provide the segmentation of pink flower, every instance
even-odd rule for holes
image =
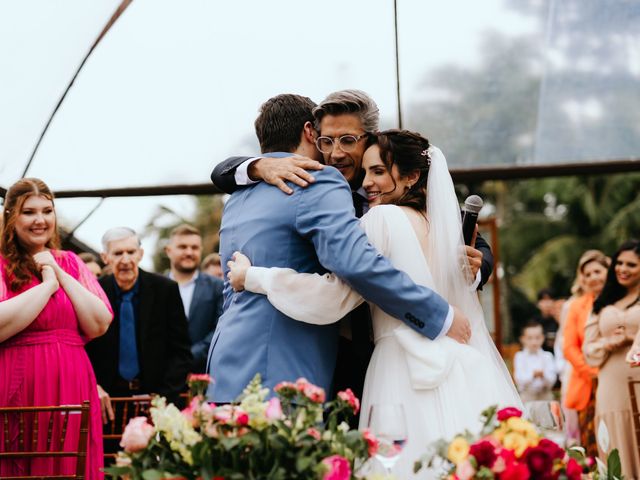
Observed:
[[[503,409],[502,409],[497,412],[497,417],[498,421],[504,421],[512,417],[521,417],[522,415],[522,411],[514,407],[508,407]]]
[[[234,412],[235,414],[235,420],[238,426],[244,426],[248,425],[249,421],[249,417],[248,413],[247,413],[242,410],[238,409]]]
[[[322,460],[322,463],[328,467],[329,471],[324,475],[323,480],[349,480],[351,476],[351,471],[349,463],[344,457],[337,455],[333,455]]]
[[[512,451],[505,449],[499,449],[497,452],[497,457],[491,469],[495,473],[499,474],[505,471],[507,467],[515,462],[515,455]]]
[[[321,439],[321,435],[319,431],[315,428],[311,427],[307,429],[307,434],[314,438],[314,439],[319,441]]]
[[[268,402],[267,407],[265,413],[266,418],[270,421],[282,420],[283,414],[280,401],[278,397],[272,397]]]
[[[567,464],[566,471],[567,476],[569,480],[580,480],[582,476],[583,471],[581,465],[574,458],[570,458]]]
[[[274,391],[286,397],[293,396],[297,393],[298,389],[295,383],[288,382],[280,382],[274,387]]]
[[[459,463],[456,468],[456,477],[462,480],[469,480],[472,478],[476,471],[468,459]]]
[[[213,381],[211,377],[207,374],[190,374],[188,377],[187,381],[188,383],[195,382],[206,382],[207,384],[212,382]]]
[[[364,439],[367,443],[368,447],[368,452],[369,456],[373,456],[377,453],[379,446],[379,441],[372,432],[368,429],[364,429],[362,433]]]
[[[221,423],[225,423],[229,422],[232,418],[233,414],[233,407],[230,405],[223,405],[218,407],[214,409],[213,415],[214,419]]]
[[[120,445],[126,452],[131,453],[142,450],[147,447],[151,438],[155,432],[154,427],[150,424],[148,422],[146,417],[135,417],[130,420],[123,433]]]
[[[360,408],[360,403],[358,399],[350,388],[348,388],[345,390],[337,393],[338,398],[349,404],[353,408],[354,414],[357,414]]]
[[[195,414],[198,410],[200,406],[200,400],[198,397],[194,397],[186,408],[181,411],[182,415],[193,425],[191,426],[197,427],[199,423]]]
[[[302,393],[303,393],[306,387],[310,385],[312,385],[306,378],[302,377],[301,377],[296,380],[295,385],[296,389]]]
[[[502,473],[500,477],[501,480],[528,480],[531,475],[526,465],[526,464],[514,462],[513,464],[507,465],[506,469]]]
[[[307,384],[302,391],[302,392],[307,398],[313,402],[318,403],[323,403],[326,397],[323,389],[312,384]]]

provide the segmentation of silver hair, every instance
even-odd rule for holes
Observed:
[[[102,246],[104,252],[108,252],[109,242],[121,240],[132,237],[135,237],[139,248],[141,244],[138,234],[132,229],[128,227],[115,227],[106,231],[101,240]]]
[[[324,115],[357,114],[361,121],[363,129],[368,133],[373,133],[379,131],[379,110],[377,104],[368,94],[363,91],[355,89],[348,89],[331,93],[317,106],[313,109],[314,121],[316,130],[320,131],[320,123]]]

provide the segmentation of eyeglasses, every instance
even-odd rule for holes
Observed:
[[[348,134],[349,135],[343,135],[339,137],[335,137],[321,136],[317,138],[315,142],[317,147],[320,152],[328,154],[333,151],[335,142],[337,142],[337,144],[343,152],[348,153],[354,151],[359,140],[368,136],[368,132],[357,136]]]

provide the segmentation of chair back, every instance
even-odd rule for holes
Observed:
[[[30,459],[45,458],[59,459],[67,457],[76,457],[75,475],[55,475],[45,477],[53,479],[85,479],[85,471],[89,424],[89,400],[79,405],[48,406],[28,407],[0,407],[0,428],[2,428],[4,440],[0,450],[0,462],[15,459]],[[69,448],[67,437],[74,438],[72,432],[77,428],[77,445]],[[7,480],[33,478],[46,478],[41,475],[2,478]],[[69,422],[69,417],[80,414],[80,422]],[[46,432],[46,440],[43,447],[43,436],[40,432]],[[15,439],[17,431],[17,443]]]
[[[132,418],[140,416],[148,417],[151,404],[152,397],[148,395],[142,395],[131,397],[111,397],[111,403],[115,418],[103,426],[104,456],[106,466],[112,463],[116,456],[116,452],[120,449],[119,444],[126,426]]]
[[[635,434],[636,442],[637,447],[638,445],[638,451],[640,454],[640,406],[638,402],[640,398],[638,394],[638,388],[640,385],[640,380],[635,380],[629,376],[628,381],[628,385],[630,398],[631,408],[633,420],[633,426]]]

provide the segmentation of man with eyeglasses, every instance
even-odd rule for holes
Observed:
[[[352,191],[352,198],[357,217],[361,217],[368,209],[368,202],[362,183],[364,172],[361,167],[363,157],[367,144],[367,136],[379,130],[379,109],[369,94],[353,89],[334,92],[327,96],[313,111],[315,130],[320,135],[315,138],[316,148],[321,152],[325,163],[338,169],[349,183]],[[323,168],[321,163],[306,157],[294,156],[281,158],[245,157],[232,157],[217,165],[211,176],[213,183],[227,193],[232,193],[242,186],[251,184],[262,180],[281,189],[287,195],[294,191],[286,182],[290,182],[303,188],[314,182],[314,176],[306,170],[319,170]],[[349,387],[361,398],[366,371],[373,348],[371,322],[368,306],[365,302],[341,322],[341,333],[334,379],[334,389],[339,390]],[[467,256],[475,281],[474,285],[480,287],[487,281],[493,268],[493,258],[488,244],[478,235],[475,248],[467,247]]]

